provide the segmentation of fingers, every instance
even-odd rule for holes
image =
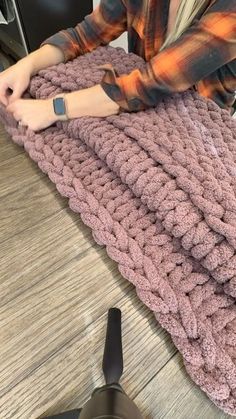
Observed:
[[[8,105],[7,106],[7,111],[13,113],[15,108],[15,104],[13,103]]]
[[[9,107],[7,107],[7,110],[12,113],[12,115],[16,121],[21,123],[21,125],[25,125],[22,117],[17,110],[13,110],[9,111]]]
[[[10,103],[12,104],[7,105],[6,110],[11,113],[12,113],[13,116],[16,121],[19,121],[21,119],[19,109],[18,104],[15,100],[15,102]]]
[[[14,118],[16,121],[20,121],[21,119],[18,113],[14,112],[13,114]]]
[[[8,84],[6,83],[1,83],[1,80],[0,82],[0,102],[7,106],[17,100],[20,99],[22,94],[24,90],[20,84],[16,85],[10,89],[14,90],[13,91],[13,92],[10,96],[8,92],[10,88]]]
[[[5,83],[1,83],[0,81],[0,102],[5,106],[9,105],[8,104],[8,97],[7,93],[8,89],[8,85]]]
[[[6,107],[6,110],[11,113],[15,120],[21,124],[22,126],[26,126],[28,125],[26,121],[27,121],[27,117],[24,111],[23,110],[23,105],[25,105],[26,101],[22,99],[20,99],[13,102]]]
[[[9,104],[10,104],[17,100],[18,99],[20,99],[22,94],[24,90],[23,88],[22,90],[22,85],[18,84],[19,85],[15,85],[13,89],[13,93],[10,95],[8,101],[9,99]]]
[[[16,121],[19,121],[21,119],[19,113],[19,112],[15,106],[14,107],[14,103],[10,104],[12,105],[8,105],[6,109],[7,109],[7,111],[11,113]]]

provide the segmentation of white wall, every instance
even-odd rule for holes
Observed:
[[[127,33],[124,33],[117,39],[109,44],[115,47],[121,47],[128,51],[127,37]],[[93,6],[94,8],[99,4],[100,0],[93,0]],[[114,0],[110,0],[112,1]]]

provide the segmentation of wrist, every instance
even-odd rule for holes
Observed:
[[[104,117],[116,114],[118,114],[120,108],[119,107],[116,102],[112,101],[106,94],[99,84],[92,87],[76,91],[66,94],[67,114],[69,119],[87,116],[98,117]]]
[[[33,66],[33,60],[29,57],[31,56],[26,56],[16,63],[15,66],[18,68],[23,68],[31,77],[33,74],[34,69]]]
[[[25,61],[29,67],[31,72],[32,77],[33,76],[37,74],[42,68],[42,67],[40,64],[40,57],[42,53],[40,50],[37,50],[33,52],[26,57],[25,56]]]
[[[51,108],[55,121],[66,121],[69,119],[68,114],[68,107],[67,103],[66,94],[64,93],[60,93],[62,94],[58,94],[52,98],[49,99],[51,104]]]
[[[49,119],[52,124],[58,121],[59,119],[57,115],[55,114],[53,104],[53,98],[47,98],[49,99],[45,99],[46,108],[45,108],[47,112],[47,115]]]
[[[67,110],[67,115],[68,119],[72,119],[84,116],[86,115],[86,111],[83,115],[83,110],[81,106],[82,99],[81,96],[81,92],[79,91],[75,91],[70,93],[65,94],[65,98]]]

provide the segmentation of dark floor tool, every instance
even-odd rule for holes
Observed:
[[[119,383],[123,370],[122,338],[121,333],[121,311],[116,308],[111,308],[108,313],[108,319],[106,340],[103,361],[103,371],[106,384],[102,387],[95,389],[90,399],[82,409],[77,409],[45,418],[43,419],[143,419],[142,415],[135,404],[125,393]]]

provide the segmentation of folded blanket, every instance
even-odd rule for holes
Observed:
[[[125,113],[105,118],[85,117],[61,123],[37,133],[17,125],[10,115],[0,108],[0,119],[16,143],[23,145],[30,156],[55,184],[61,195],[69,198],[70,209],[81,214],[83,222],[92,228],[94,239],[100,244],[105,245],[108,255],[117,262],[122,275],[135,285],[138,296],[154,313],[158,321],[171,335],[174,343],[181,353],[187,370],[191,377],[208,395],[216,405],[232,415],[236,415],[236,181],[236,123],[227,111],[221,109],[213,102],[200,97],[193,89],[183,93],[173,94],[151,109],[136,113]],[[131,54],[126,54],[121,48],[101,47],[94,51],[65,64],[61,64],[42,71],[32,79],[29,92],[32,97],[45,98],[61,92],[85,88],[98,83],[104,74],[99,65],[111,62],[121,75],[145,64],[141,58]]]

